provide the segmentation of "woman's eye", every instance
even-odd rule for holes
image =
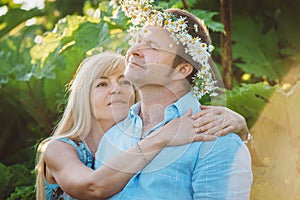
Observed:
[[[105,82],[101,82],[97,84],[96,87],[103,87],[107,86],[107,83]]]

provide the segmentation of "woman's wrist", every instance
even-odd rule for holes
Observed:
[[[248,134],[249,131],[247,127],[246,127],[238,133],[243,141],[247,140]]]
[[[157,129],[151,134],[147,137],[145,138],[151,140],[151,143],[159,149],[161,149],[165,147],[170,143],[170,139],[167,134],[162,133],[164,127],[161,127]]]
[[[243,141],[247,140],[249,131],[246,120],[245,119],[242,115],[239,115],[240,117],[238,121],[237,130],[236,130],[238,135],[239,135],[242,140]]]
[[[150,162],[151,161],[147,159],[140,145],[139,144],[138,142],[136,145],[136,149],[137,148],[139,154],[140,154],[146,164],[149,164]]]
[[[149,164],[153,157],[153,155],[155,155],[164,148],[166,147],[169,142],[169,140],[165,138],[167,137],[161,136],[164,134],[158,133],[162,130],[158,129],[156,131],[149,135],[145,138],[140,141],[136,144],[136,149],[142,158],[144,160],[145,164]]]

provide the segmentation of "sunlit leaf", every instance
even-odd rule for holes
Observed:
[[[58,56],[55,62],[51,62],[54,66],[53,65],[54,69],[53,72],[55,75],[55,79],[46,79],[43,86],[43,89],[47,106],[49,108],[51,108],[51,110],[57,110],[60,106],[60,102],[65,98],[64,95],[66,91],[66,85],[72,78],[83,57],[82,51],[78,48],[72,48]]]
[[[113,9],[113,7],[108,4],[111,2],[107,1],[104,1],[99,4],[100,14],[100,18],[104,19],[102,18],[106,17],[111,16]]]
[[[16,8],[17,9],[9,9],[8,13],[7,14],[0,17],[0,24],[4,22],[8,25],[3,28],[4,29],[0,29],[0,38],[2,37],[14,28],[25,21],[34,17],[42,15],[43,12],[41,10],[35,9],[28,11],[21,10]]]
[[[205,10],[194,9],[190,11],[199,18],[203,20],[204,20],[204,22],[208,27],[208,28],[212,30],[212,31],[225,33],[224,30],[224,25],[220,22],[218,22],[214,20],[213,19],[214,15],[215,16],[220,14],[217,12],[205,11],[207,10]]]
[[[111,17],[111,22],[114,22],[116,26],[120,26],[120,25],[124,26],[128,21],[128,19],[125,15],[121,8],[122,7],[118,7],[114,12],[114,14],[112,18]]]
[[[72,36],[75,40],[77,46],[81,48],[83,52],[85,52],[99,45],[105,45],[109,43],[110,35],[107,23],[104,22],[96,24],[94,23],[87,22],[82,24],[81,24]]]

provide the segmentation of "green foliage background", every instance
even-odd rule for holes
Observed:
[[[49,135],[64,106],[66,95],[65,86],[70,80],[81,60],[85,57],[94,53],[109,50],[117,51],[124,54],[128,48],[126,30],[129,25],[127,19],[116,4],[110,4],[114,1],[88,0],[84,1],[78,0],[45,1],[45,9],[33,9],[26,11],[11,0],[0,0],[0,7],[7,6],[8,12],[0,17],[0,122],[1,126],[0,141],[0,199],[34,199],[34,179],[35,147],[37,142]],[[298,79],[285,79],[285,74],[292,68],[300,68],[300,30],[297,26],[300,18],[300,0],[287,1],[283,0],[254,0],[252,1],[232,1],[232,22],[234,89],[225,91],[226,96],[215,99],[215,103],[227,106],[245,116],[250,127],[254,124],[266,103],[276,88],[290,89]],[[199,0],[186,0],[190,11],[205,21],[209,28],[216,48],[213,57],[221,72],[220,59],[220,36],[224,31],[223,25],[220,21],[219,1]],[[156,2],[164,7],[183,7],[182,2],[178,0]],[[31,25],[26,25],[26,21],[33,18],[37,21]]]

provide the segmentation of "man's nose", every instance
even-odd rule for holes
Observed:
[[[137,43],[133,45],[128,49],[127,54],[126,56],[127,60],[132,56],[141,58],[142,56],[143,58],[143,49],[145,49],[145,47],[142,42],[138,42],[140,43]]]

